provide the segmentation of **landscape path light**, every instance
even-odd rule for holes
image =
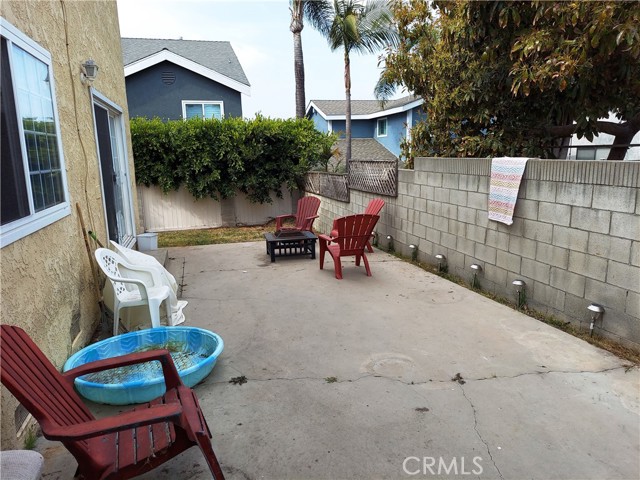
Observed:
[[[478,273],[482,270],[482,266],[474,263],[470,265],[470,268],[474,271],[471,285],[473,289],[478,289],[480,288],[480,284],[478,278]]]
[[[511,283],[516,287],[517,301],[517,309],[523,309],[526,304],[526,291],[525,293],[526,282],[520,279],[516,279]]]
[[[599,304],[595,303],[591,303],[587,308],[591,313],[590,334],[591,337],[593,334],[594,326],[596,321],[604,314],[605,310],[603,306]]]
[[[389,252],[395,252],[393,239],[392,235],[388,235],[386,236],[387,242],[387,247]]]

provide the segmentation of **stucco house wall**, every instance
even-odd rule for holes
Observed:
[[[126,145],[131,175],[130,179],[134,205],[137,205],[133,174],[133,157],[131,146],[116,1],[111,0],[86,2],[72,1],[2,0],[0,13],[3,18],[51,54],[55,88],[54,101],[57,105],[71,210],[70,214],[52,224],[3,247],[0,253],[0,319],[2,323],[18,325],[25,329],[53,363],[60,368],[71,353],[88,343],[100,319],[97,296],[75,204],[80,205],[86,226],[102,239],[107,239],[90,89],[80,81],[81,64],[92,57],[100,68],[92,87],[124,109]],[[14,415],[19,403],[3,386],[1,397],[1,449],[23,448],[24,439],[17,437]]]
[[[224,116],[242,117],[241,93],[233,89],[188,70],[178,65],[165,61],[134,74],[130,75],[126,78],[126,84],[129,110],[131,117],[143,117],[152,118],[157,116],[165,120],[179,120],[183,118],[182,100],[201,101],[222,101]],[[163,83],[163,73],[168,71],[175,73],[175,81],[171,83]]]

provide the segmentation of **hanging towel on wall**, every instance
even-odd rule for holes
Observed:
[[[528,158],[518,157],[499,157],[492,160],[491,171],[489,199],[488,218],[509,225],[513,224],[512,218],[522,177],[524,173]]]

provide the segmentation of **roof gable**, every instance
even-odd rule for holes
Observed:
[[[250,84],[229,42],[217,41],[202,41],[126,38],[121,38],[124,68],[126,77],[164,61],[168,61],[181,66],[240,92],[250,95]]]
[[[413,95],[409,95],[398,99],[386,102],[383,108],[378,100],[351,100],[352,120],[360,120],[378,118],[408,110],[417,106],[422,105],[423,101],[421,97]],[[307,108],[307,115],[313,107],[325,120],[340,120],[345,119],[346,105],[346,100],[311,100]]]

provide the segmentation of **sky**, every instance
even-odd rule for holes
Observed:
[[[251,85],[251,96],[242,95],[243,115],[251,119],[257,113],[274,118],[287,118],[295,116],[295,86],[293,62],[293,35],[289,29],[290,17],[288,0],[117,0],[121,35],[122,37],[230,41]],[[343,51],[331,52],[325,39],[309,25],[305,25],[302,34],[302,40],[305,68],[306,104],[315,99],[345,99]],[[352,99],[374,99],[373,90],[381,72],[378,66],[378,54],[361,55],[354,52],[351,56]]]

